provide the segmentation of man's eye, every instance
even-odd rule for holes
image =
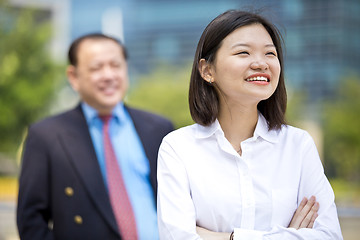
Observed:
[[[116,68],[120,68],[121,66],[121,64],[119,63],[112,63],[112,67]]]
[[[102,67],[97,66],[95,67],[90,67],[90,71],[97,71]]]

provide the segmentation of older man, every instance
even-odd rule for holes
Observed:
[[[159,145],[165,135],[174,129],[172,123],[165,118],[124,105],[123,100],[128,88],[127,56],[125,47],[116,39],[100,34],[90,34],[75,40],[69,50],[69,65],[67,69],[67,75],[71,85],[79,94],[81,101],[76,108],[56,116],[51,117],[32,125],[29,129],[23,154],[19,191],[17,215],[18,228],[21,239],[41,240],[48,239],[109,239],[158,239],[156,208],[156,162]]]

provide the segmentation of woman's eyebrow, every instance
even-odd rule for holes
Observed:
[[[241,46],[250,47],[250,45],[245,43],[238,43],[234,44],[231,48],[233,48]]]
[[[274,47],[275,49],[275,45],[273,44],[266,44],[265,47]]]
[[[232,49],[236,47],[240,47],[238,46],[242,47],[240,46],[246,47],[250,47],[250,44],[242,43],[237,43],[235,44],[231,47]],[[270,43],[272,44],[266,44],[265,47],[272,47],[276,48],[274,44]]]

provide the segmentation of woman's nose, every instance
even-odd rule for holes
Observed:
[[[264,59],[257,58],[259,59],[254,59],[254,61],[250,64],[252,65],[250,65],[252,69],[255,69],[264,70],[268,69],[268,65]]]

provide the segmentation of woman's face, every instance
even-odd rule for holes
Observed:
[[[275,46],[269,34],[262,24],[252,24],[241,27],[235,30],[231,33],[222,41],[221,46],[217,51],[214,63],[210,67],[211,78],[214,83],[221,99],[223,96],[228,104],[236,103],[245,104],[257,104],[262,100],[268,99],[274,92],[278,84],[281,69]]]

